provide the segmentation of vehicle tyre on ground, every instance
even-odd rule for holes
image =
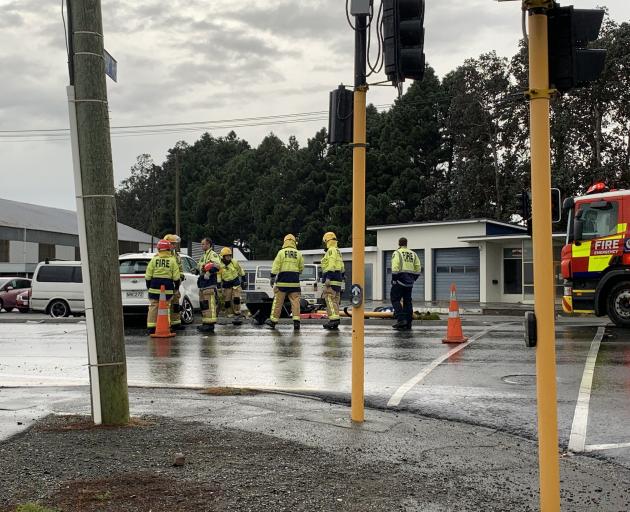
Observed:
[[[70,314],[70,309],[68,304],[64,301],[59,299],[54,299],[48,307],[48,312],[51,317],[56,318],[68,317]]]
[[[27,308],[18,308],[19,312],[22,313],[28,313],[29,311],[29,309]]]
[[[194,309],[192,304],[190,300],[186,297],[182,300],[180,315],[182,324],[189,325],[194,322]]]
[[[624,281],[615,285],[610,292],[608,298],[607,310],[610,318],[617,326],[624,327],[630,327],[630,281]]]

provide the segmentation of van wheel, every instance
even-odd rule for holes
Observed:
[[[194,319],[194,309],[192,304],[190,300],[185,296],[181,305],[180,316],[182,324],[189,325],[193,323]]]
[[[48,312],[51,317],[56,318],[68,317],[70,314],[70,309],[68,305],[65,301],[59,299],[55,299],[57,300],[52,301],[48,308]]]
[[[609,294],[607,307],[609,317],[617,326],[624,327],[630,327],[630,282],[627,281],[619,283],[613,287]]]

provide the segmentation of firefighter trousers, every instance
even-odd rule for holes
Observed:
[[[215,324],[217,321],[216,292],[216,288],[205,288],[199,290],[200,305],[202,314],[202,324]]]
[[[229,288],[224,288],[223,290],[224,308],[227,315],[240,315],[241,303],[241,286]]]
[[[340,320],[339,310],[340,306],[341,292],[336,290],[331,286],[325,286],[322,296],[325,300],[327,315],[330,320]]]
[[[291,304],[292,314],[292,319],[299,321],[300,319],[300,299],[301,295],[299,291],[291,292],[282,291],[275,287],[274,292],[274,297],[270,319],[274,322],[278,322],[281,315],[283,304],[287,295]]]
[[[180,291],[177,289],[175,289],[172,298],[170,302],[170,325],[177,325],[181,324],[181,319],[180,314],[181,308],[180,303],[181,295]]]
[[[157,319],[159,304],[159,300],[149,299],[149,305],[147,319],[147,328],[155,328],[157,324]]]

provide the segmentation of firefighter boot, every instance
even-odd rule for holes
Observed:
[[[299,331],[300,329],[300,321],[298,320],[294,320],[293,322],[293,326],[295,331]]]
[[[269,329],[275,329],[276,323],[277,322],[273,322],[269,317],[264,323]]]
[[[406,328],[407,324],[407,322],[406,321],[402,319],[398,319],[396,323],[392,325],[392,328],[396,330],[403,330]]]
[[[339,327],[340,320],[336,319],[337,320],[329,320],[327,323],[323,324],[323,328],[327,329],[328,330],[338,330],[338,325]]]

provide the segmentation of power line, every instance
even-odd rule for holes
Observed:
[[[191,127],[190,130],[207,129],[217,129],[230,128],[231,126],[216,126],[220,123],[238,123],[232,127],[238,127],[249,126],[250,124],[240,124],[263,121],[269,121],[269,123],[261,122],[257,124],[251,124],[253,126],[268,124],[282,124],[292,122],[306,122],[318,120],[322,120],[322,116],[328,114],[328,111],[311,111],[313,112],[291,113],[287,114],[240,118],[174,123],[164,123],[137,125],[124,125],[111,127],[112,132],[116,130],[126,130],[144,128],[150,129],[161,128],[173,128],[182,127],[177,131],[185,131],[185,127]],[[64,135],[70,132],[68,128],[53,128],[51,129],[33,129],[11,130],[0,130],[0,138],[12,137],[45,136],[51,136]],[[375,105],[376,108],[383,108],[390,107],[390,104]]]

